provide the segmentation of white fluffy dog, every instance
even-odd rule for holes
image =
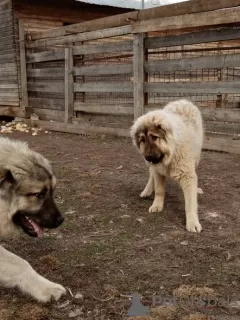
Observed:
[[[201,114],[199,110],[194,104],[187,100],[178,100],[167,104],[163,109],[159,110],[151,111],[146,114],[141,116],[136,120],[131,129],[131,135],[134,143],[148,164],[150,173],[148,182],[145,188],[141,194],[141,197],[149,197],[155,190],[155,197],[153,203],[148,212],[162,212],[164,203],[164,193],[166,177],[170,177],[179,183],[183,191],[185,200],[186,224],[187,230],[191,232],[201,232],[202,228],[198,218],[197,197],[197,193],[202,193],[201,189],[198,189],[198,181],[196,171],[196,167],[199,163],[203,139],[203,127]]]

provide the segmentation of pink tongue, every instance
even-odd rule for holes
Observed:
[[[39,237],[43,236],[44,230],[44,229],[37,224],[32,220],[31,219],[31,223],[34,229],[38,236]]]

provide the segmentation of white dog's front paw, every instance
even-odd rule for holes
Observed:
[[[157,212],[161,212],[163,209],[163,203],[153,203],[153,205],[149,208],[149,212],[152,213]]]
[[[186,229],[190,232],[199,232],[199,234],[202,230],[201,224],[199,223],[198,219],[194,219],[196,220],[191,220],[187,221],[186,225]]]
[[[197,188],[197,193],[199,194],[203,194],[203,190],[201,188]]]
[[[47,279],[43,279],[46,281],[43,281],[37,285],[36,285],[33,295],[38,301],[43,302],[45,303],[51,301],[53,298],[56,302],[57,301],[61,298],[62,295],[66,294],[66,290],[62,285],[48,281]]]
[[[143,198],[147,198],[151,196],[152,195],[152,191],[151,190],[147,190],[145,189],[141,192],[140,197]]]

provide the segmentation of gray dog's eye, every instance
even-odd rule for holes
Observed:
[[[32,195],[36,196],[34,197],[40,198],[44,195],[41,193],[36,193]]]
[[[38,193],[30,193],[26,196],[35,197],[39,199],[43,199],[45,197],[47,190],[45,189],[40,192]]]

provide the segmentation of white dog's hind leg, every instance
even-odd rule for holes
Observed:
[[[197,175],[194,173],[190,174],[187,174],[182,177],[181,178],[179,182],[184,194],[185,202],[186,223],[186,227],[188,231],[193,232],[201,232],[202,230],[201,224],[199,222],[197,210],[198,210],[197,201]]]
[[[146,198],[151,196],[154,190],[154,178],[152,173],[150,169],[149,170],[149,179],[147,184],[142,192],[141,191],[140,197],[142,198]]]
[[[59,300],[62,295],[66,293],[65,288],[58,284],[52,282],[39,275],[30,265],[28,262],[19,257],[0,246],[0,254],[1,258],[0,265],[0,283],[8,287],[16,287],[20,288],[23,292],[27,293],[33,297],[37,300],[41,302],[47,302],[52,299]]]
[[[165,182],[166,178],[158,173],[155,169],[154,172],[152,172],[154,179],[154,185],[155,195],[154,200],[152,205],[149,209],[149,212],[161,212],[163,209],[164,202],[165,186]]]

